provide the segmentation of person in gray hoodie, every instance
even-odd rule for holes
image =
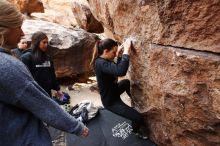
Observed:
[[[77,121],[74,117],[71,116],[59,107],[52,99],[48,98],[49,95],[41,88],[33,78],[30,73],[22,62],[17,59],[10,54],[10,50],[14,48],[20,40],[24,34],[21,28],[23,18],[20,12],[13,5],[6,1],[2,0],[0,2],[0,64],[0,135],[0,145],[5,146],[52,146],[51,138],[47,129],[44,125],[44,122],[58,129],[81,136],[85,137],[89,134],[89,129],[82,123]]]

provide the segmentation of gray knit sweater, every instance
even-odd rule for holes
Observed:
[[[30,73],[26,68],[24,64],[17,59],[1,51],[2,49],[0,51],[0,145],[3,146],[48,146],[52,145],[50,136],[47,130],[44,126],[43,122],[44,122],[56,128],[67,132],[72,133],[79,135],[82,133],[83,128],[83,124],[77,121],[71,116],[60,108],[59,105],[49,98],[47,93],[35,82]]]

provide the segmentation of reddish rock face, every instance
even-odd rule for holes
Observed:
[[[142,56],[137,58],[133,56],[130,75],[133,82],[132,87],[133,94],[136,99],[136,106],[140,111],[147,112],[148,118],[147,122],[148,122],[151,128],[151,135],[155,142],[162,146],[175,146],[198,145],[200,146],[215,145],[220,143],[219,135],[220,117],[220,84],[219,80],[220,74],[220,56],[215,54],[190,50],[184,50],[176,48],[157,45],[149,45],[147,49],[139,51],[137,56]]]
[[[66,27],[71,27],[71,28],[76,26],[77,24],[71,9],[72,7],[72,0],[42,0],[43,3],[45,8],[45,13],[42,14],[36,13],[31,16],[37,17],[35,18],[45,20],[47,21],[57,23],[61,25],[68,26]]]
[[[158,44],[168,45],[180,47],[190,48],[198,50],[205,50],[215,52],[220,52],[220,32],[219,28],[220,20],[220,6],[220,1],[216,0],[211,1],[207,0],[203,0],[190,2],[186,0],[179,1],[169,0],[164,1],[156,0],[152,1],[142,0],[120,0],[122,1],[114,0],[110,1],[104,0],[88,0],[90,7],[91,11],[98,21],[101,21],[103,25],[106,29],[110,30],[116,39],[121,40],[129,35],[136,37],[140,40],[139,41],[150,42]]]
[[[74,1],[72,10],[74,15],[77,22],[80,27],[81,28],[89,32],[96,33],[103,33],[104,31],[104,29],[101,23],[96,20],[92,14],[88,6],[83,4],[77,3],[79,2],[75,2]]]
[[[42,0],[7,0],[15,4],[22,13],[31,14],[29,13],[38,12],[44,12],[44,7],[42,2],[40,1]]]
[[[220,1],[216,0],[210,1],[206,0],[194,1],[188,1],[184,0],[180,1],[168,0],[162,1],[156,0],[152,1],[142,0],[124,0],[120,1],[116,0],[88,0],[91,11],[97,20],[100,21],[108,32],[109,36],[121,41],[128,37],[133,39],[136,54],[131,54],[131,65],[128,73],[132,83],[132,93],[135,99],[136,107],[139,111],[146,112],[147,121],[150,125],[151,133],[150,137],[160,146],[189,146],[193,145],[204,146],[220,145],[220,84],[219,80],[220,74],[220,32],[219,28],[220,24]]]

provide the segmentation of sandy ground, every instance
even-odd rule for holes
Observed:
[[[90,77],[90,81],[89,81],[86,83],[75,83],[72,87],[73,90],[68,90],[68,86],[61,86],[61,90],[69,94],[71,98],[71,105],[73,105],[73,106],[79,103],[84,100],[88,100],[92,102],[95,106],[102,106],[102,105],[99,93],[96,91],[92,91],[91,92],[90,87],[95,85],[96,83],[97,85],[95,77]],[[125,92],[121,96],[121,98],[126,104],[130,106],[130,99]]]

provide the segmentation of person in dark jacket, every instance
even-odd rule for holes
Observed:
[[[22,62],[11,55],[11,49],[15,48],[17,44],[21,38],[24,34],[21,28],[23,20],[22,14],[17,10],[15,6],[5,0],[1,0],[0,3],[0,146],[52,146],[51,138],[47,129],[44,123],[46,123],[58,129],[74,134],[85,137],[89,134],[89,130],[83,123],[79,122],[73,117],[66,112],[56,103],[48,97],[49,95],[39,86],[25,66]]]
[[[117,44],[118,43],[111,39],[103,39],[105,40],[100,40],[96,43],[96,47],[94,48],[93,57],[90,65],[94,67],[95,72],[97,80],[102,103],[105,108],[111,111],[132,121],[133,132],[139,135],[142,139],[147,139],[148,131],[145,125],[144,119],[142,115],[134,109],[123,102],[120,97],[121,94],[126,91],[129,96],[131,96],[130,91],[130,81],[126,79],[118,82],[118,76],[125,76],[127,72],[129,65],[129,57],[131,46],[131,41],[127,40],[123,45],[124,47],[124,51],[122,46],[118,48]],[[114,59],[117,55],[118,58],[117,63],[114,63]]]
[[[29,49],[27,48],[28,46],[27,40],[24,38],[22,38],[18,44],[18,48],[12,49],[11,51],[13,55],[19,59],[22,54],[24,54],[25,50]]]
[[[46,34],[40,31],[35,33],[32,36],[31,45],[31,49],[32,51],[27,52],[20,57],[22,58],[20,58],[25,65],[27,66],[34,78],[41,87],[52,97],[51,91],[52,89],[57,91],[56,96],[59,97],[63,97],[63,93],[60,91],[60,87],[58,82],[56,78],[55,71],[54,67],[53,62],[48,54],[46,53],[48,48],[48,38]]]

